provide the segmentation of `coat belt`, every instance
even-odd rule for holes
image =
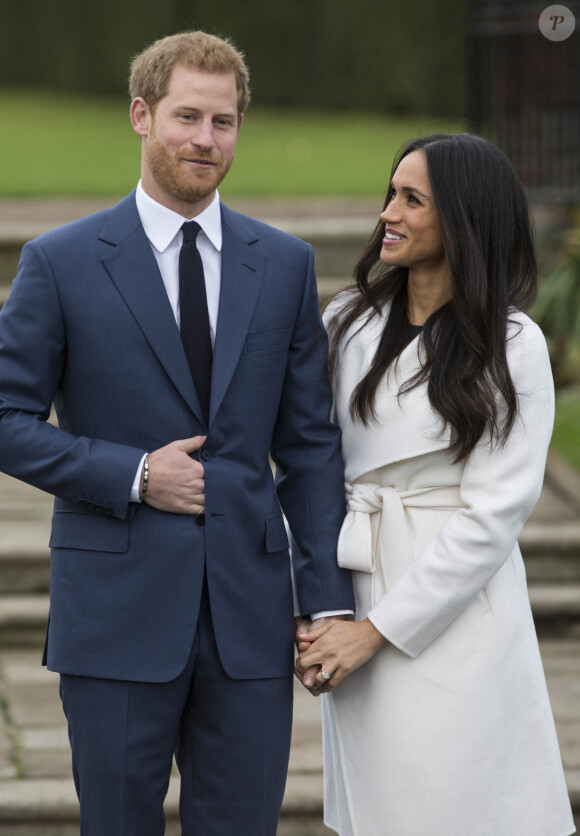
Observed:
[[[405,514],[405,508],[453,511],[466,506],[460,501],[459,486],[445,486],[427,487],[400,492],[396,487],[370,483],[355,483],[354,485],[346,484],[348,512],[342,527],[338,544],[337,556],[339,565],[344,568],[361,572],[374,573],[379,562],[387,589],[398,579],[413,561],[414,557],[409,539]],[[371,524],[372,514],[379,514],[377,535],[374,544]]]

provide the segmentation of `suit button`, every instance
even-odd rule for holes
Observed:
[[[84,499],[80,499],[78,502],[78,505],[82,507],[87,507],[89,503],[88,502],[88,501]]]
[[[201,513],[197,515],[196,514],[195,520],[196,524],[200,526],[206,525],[205,524],[205,514]]]
[[[206,462],[210,461],[211,457],[211,453],[207,450],[203,450],[200,455],[201,459]]]
[[[105,516],[112,516],[113,514],[113,508],[109,506],[106,506],[103,512]]]

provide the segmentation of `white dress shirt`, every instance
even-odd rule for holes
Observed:
[[[178,327],[180,326],[179,291],[179,255],[183,240],[182,225],[187,219],[152,199],[144,190],[140,181],[136,191],[137,209],[146,234],[157,262]],[[212,346],[214,346],[219,304],[221,273],[222,228],[219,195],[217,191],[211,204],[193,219],[201,226],[196,243],[203,263]]]

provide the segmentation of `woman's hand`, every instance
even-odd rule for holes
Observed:
[[[312,622],[310,618],[303,618],[299,616],[295,618],[295,643],[299,654],[305,653],[311,646],[314,639],[310,638],[312,632],[317,631],[324,625],[328,625],[334,620],[344,620],[344,615],[335,616],[321,617]],[[313,665],[312,667],[303,669],[299,673],[296,665],[295,667],[295,675],[308,690],[310,690],[320,669],[320,665]]]
[[[295,664],[296,675],[314,695],[330,691],[337,687],[347,675],[370,659],[387,641],[368,619],[359,622],[345,621],[332,621],[303,633],[297,634],[297,644],[301,652]],[[317,674],[314,670],[316,666],[321,666]],[[305,650],[300,649],[305,645],[310,645]],[[322,675],[330,675],[330,679]]]

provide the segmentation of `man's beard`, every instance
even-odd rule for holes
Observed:
[[[230,169],[232,160],[226,163],[221,156],[209,155],[199,151],[195,152],[195,159],[203,159],[216,163],[215,167],[204,174],[197,174],[189,170],[186,163],[180,163],[179,159],[183,154],[172,153],[152,134],[148,141],[146,150],[148,167],[156,183],[167,193],[181,201],[194,203],[211,195],[222,181]]]

